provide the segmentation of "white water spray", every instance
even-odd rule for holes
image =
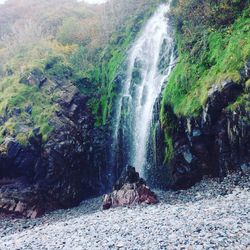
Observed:
[[[150,18],[139,37],[135,42],[129,53],[127,74],[123,92],[123,96],[118,106],[118,127],[126,120],[125,125],[130,124],[126,131],[129,131],[127,135],[125,133],[124,137],[130,137],[129,142],[129,156],[127,162],[136,168],[140,175],[140,176],[145,177],[144,169],[147,167],[147,149],[151,123],[153,114],[153,108],[157,98],[160,94],[163,86],[170,74],[175,60],[174,51],[174,43],[172,38],[168,19],[166,16],[170,8],[170,3],[159,6],[154,15]],[[129,113],[122,119],[122,110],[127,110]],[[128,105],[124,109],[123,105]]]

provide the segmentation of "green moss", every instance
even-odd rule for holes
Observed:
[[[232,111],[236,111],[239,106],[244,107],[244,109],[248,112],[250,112],[250,104],[249,93],[242,93],[244,94],[240,95],[234,103],[229,105],[227,108],[228,110]]]
[[[5,126],[4,126],[6,130],[7,130],[9,134],[13,135],[15,131],[16,122],[15,121],[13,118],[9,118],[7,122],[5,122]]]
[[[8,77],[4,77],[0,83],[0,116],[13,117],[7,120],[0,128],[1,131],[6,131],[13,136],[17,135],[18,140],[23,143],[25,136],[28,137],[32,135],[32,128],[39,128],[39,130],[42,135],[44,141],[46,141],[54,128],[50,125],[50,121],[53,116],[56,109],[57,90],[53,91],[50,89],[52,81],[56,81],[64,85],[65,82],[71,82],[81,89],[82,85],[83,73],[79,71],[79,68],[74,69],[69,58],[79,48],[74,46],[62,46],[55,41],[35,45],[24,51],[20,51],[8,62],[8,66],[14,73],[14,75]],[[48,80],[45,87],[40,89],[34,85],[31,84],[27,79],[30,72],[37,76],[45,76]],[[16,108],[20,109],[20,114],[13,116],[12,113]],[[31,107],[31,112],[29,114],[25,111],[26,107]],[[25,128],[24,133],[22,130]]]
[[[0,116],[9,117],[5,123],[0,128],[0,132],[1,144],[3,141],[3,137],[9,134],[15,137],[20,143],[25,144],[26,139],[33,135],[33,129],[37,128],[42,135],[43,141],[47,140],[53,130],[50,121],[53,117],[56,110],[56,100],[58,97],[58,91],[60,91],[60,87],[51,91],[51,85],[53,81],[55,81],[63,86],[65,82],[76,85],[83,93],[86,89],[93,91],[92,87],[84,86],[85,82],[83,78],[83,73],[73,68],[66,55],[53,53],[51,56],[41,58],[40,64],[32,68],[24,67],[25,70],[19,75],[18,71],[14,75],[4,78],[0,83]],[[42,88],[38,88],[35,84],[30,83],[27,79],[30,73],[36,76],[44,76],[48,79],[46,83]],[[27,113],[27,108],[31,110]]]
[[[165,156],[164,161],[165,165],[167,163],[172,159],[174,151],[174,148],[172,136],[177,132],[178,122],[177,118],[172,109],[169,105],[164,105],[166,106],[163,106],[160,112],[160,116],[161,126],[164,132],[165,152]]]
[[[54,113],[56,109],[52,101],[53,95],[48,95],[42,90],[35,86],[32,86],[25,84],[20,83],[20,78],[15,75],[4,79],[0,84],[1,93],[0,94],[0,115],[3,116],[10,117],[0,128],[1,132],[5,131],[9,134],[15,136],[16,134],[18,140],[24,145],[25,138],[27,139],[33,128],[39,128],[44,140],[46,140],[51,132],[53,128],[49,126],[49,122]],[[33,112],[29,113],[26,112],[27,107],[30,107]]]
[[[58,59],[52,66],[51,64],[49,68],[48,64],[46,64],[46,73],[51,77],[56,77],[58,79],[62,79],[60,80],[67,78],[65,79],[70,79],[73,75],[73,70],[70,65],[69,65],[62,60]]]
[[[250,78],[245,84],[247,90],[249,91],[250,89]]]
[[[178,62],[173,71],[164,90],[160,116],[165,136],[165,163],[171,159],[173,152],[173,143],[172,138],[175,131],[175,121],[169,118],[173,117],[171,111],[178,117],[195,117],[200,115],[202,108],[207,101],[209,90],[213,84],[217,84],[219,89],[223,80],[230,79],[237,83],[241,83],[241,78],[239,72],[244,66],[246,62],[250,57],[250,14],[249,2],[238,0],[236,5],[233,1],[223,0],[221,2],[207,1],[200,2],[196,0],[175,0],[172,7],[173,9],[170,17],[175,27],[175,32],[178,54]],[[236,102],[227,108],[231,110],[236,110],[241,105],[250,111],[248,90],[250,85],[247,81],[245,93],[238,98]],[[170,105],[171,109],[165,108]],[[232,15],[227,14],[232,12]],[[213,16],[218,18],[212,18]]]
[[[166,135],[165,140],[165,151],[164,164],[166,164],[172,159],[174,151],[173,142],[173,141],[171,137],[167,137]]]
[[[23,133],[19,133],[18,135],[17,133],[16,139],[20,144],[26,146],[27,145],[29,136],[27,134]]]
[[[101,83],[101,87],[99,91],[101,97],[98,105],[99,107],[94,106],[93,112],[96,116],[97,125],[106,124],[107,120],[110,115],[112,107],[112,104],[116,95],[115,90],[115,80],[118,75],[125,67],[124,62],[126,58],[128,49],[136,37],[136,36],[145,22],[153,12],[155,9],[156,5],[145,10],[137,16],[130,19],[126,22],[122,28],[112,35],[109,45],[105,49],[100,55],[100,59],[98,64],[94,68],[90,70],[87,74],[91,81],[98,83]]]
[[[250,18],[243,15],[242,14],[234,23],[229,26],[216,29],[208,27],[205,28],[203,35],[199,34],[190,51],[185,49],[186,43],[186,36],[177,30],[176,32],[179,56],[178,63],[171,75],[168,83],[164,91],[163,104],[167,102],[171,104],[174,110],[177,115],[192,116],[196,116],[200,113],[202,106],[207,102],[208,92],[212,84],[220,85],[223,80],[230,79],[239,82],[240,78],[239,70],[242,69],[245,63],[250,57]],[[198,38],[205,40],[202,43]]]

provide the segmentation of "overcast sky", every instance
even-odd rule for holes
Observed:
[[[85,2],[92,3],[93,4],[106,2],[106,0],[84,0]],[[2,4],[7,0],[0,0],[0,4]],[[78,0],[80,1],[82,0]]]

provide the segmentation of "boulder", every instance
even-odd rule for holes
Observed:
[[[155,193],[151,191],[144,180],[140,178],[138,173],[136,172],[134,167],[128,166],[123,170],[120,178],[114,186],[113,192],[104,196],[103,203],[103,209],[108,209],[112,207],[126,206],[131,205],[140,204],[144,203],[145,204],[156,204],[158,201]]]
[[[250,175],[250,163],[245,163],[241,165],[241,170],[244,175]]]
[[[43,85],[47,80],[47,79],[41,70],[37,68],[34,68],[32,71],[25,74],[24,75],[20,80],[20,84],[21,83],[33,86],[38,86],[36,87],[41,88]]]
[[[42,193],[37,190],[37,188],[30,184],[28,180],[24,177],[13,179],[5,179],[0,182],[0,212],[14,213],[18,215],[22,215],[28,218],[35,218],[39,216],[44,212],[44,208],[42,203],[44,200],[42,196]]]

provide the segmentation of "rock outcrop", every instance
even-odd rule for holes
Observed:
[[[108,180],[106,176],[106,132],[105,128],[95,128],[91,111],[87,104],[89,97],[82,95],[77,88],[68,82],[63,83],[63,88],[54,78],[54,83],[58,97],[53,105],[57,107],[56,111],[50,122],[53,130],[48,139],[44,142],[38,127],[33,130],[34,136],[30,138],[26,145],[22,145],[16,140],[15,136],[6,135],[4,142],[0,146],[0,211],[17,213],[29,217],[35,217],[40,215],[45,211],[61,208],[67,208],[77,205],[82,199],[103,193],[108,184]],[[47,84],[46,78],[40,74],[36,77],[35,72],[31,72],[28,76],[27,80],[19,84],[36,84],[41,88]]]
[[[245,173],[249,173],[250,159],[250,114],[248,105],[235,105],[234,109],[229,106],[236,102],[239,97],[243,94],[247,96],[248,102],[250,101],[249,90],[246,83],[250,76],[250,61],[245,68],[241,73],[241,83],[236,83],[230,80],[222,82],[221,86],[215,85],[210,89],[207,102],[203,109],[200,116],[195,118],[183,117],[177,117],[169,105],[165,105],[165,110],[171,122],[172,130],[171,138],[173,142],[174,149],[172,159],[167,163],[160,162],[165,168],[167,178],[165,179],[167,187],[178,189],[183,189],[188,188],[201,179],[204,175],[213,176],[218,176],[222,179],[231,171],[239,170]],[[162,141],[162,138],[157,137],[157,134],[162,135],[161,127],[159,125],[156,132],[156,140]],[[160,147],[155,149],[158,154],[164,154],[164,148]]]
[[[123,171],[120,178],[114,186],[113,192],[104,196],[103,205],[103,209],[108,209],[112,207],[126,206],[131,205],[140,204],[144,203],[145,204],[155,204],[158,202],[155,194],[146,186],[146,182],[141,178],[139,177],[139,173],[137,173],[133,167],[127,166]]]

